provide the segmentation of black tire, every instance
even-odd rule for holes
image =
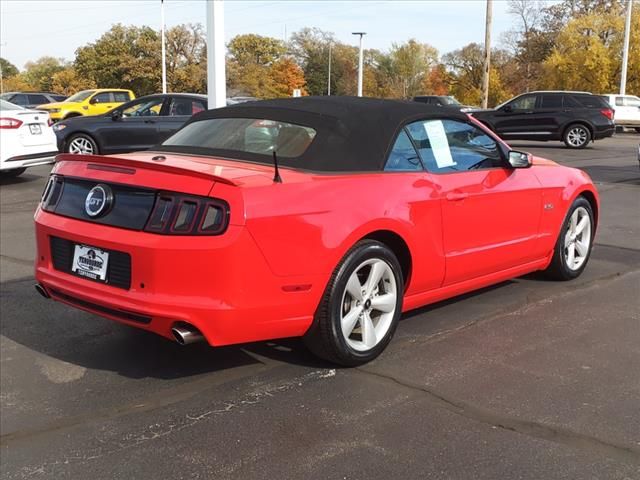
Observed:
[[[635,131],[636,133],[640,133],[640,127],[635,127]]]
[[[335,270],[330,279],[316,312],[313,324],[303,338],[305,345],[317,356],[333,363],[345,366],[357,366],[373,360],[384,350],[392,338],[400,318],[404,288],[403,277],[401,267],[395,255],[387,246],[380,242],[372,240],[362,240],[350,249]],[[382,260],[390,267],[396,284],[396,303],[391,323],[386,333],[373,348],[363,351],[352,348],[347,342],[342,334],[341,317],[343,299],[349,278],[362,263],[371,259]]]
[[[577,149],[585,148],[590,142],[592,137],[590,129],[586,125],[574,123],[567,127],[563,135],[563,141],[568,148]]]
[[[2,175],[7,178],[13,178],[17,177],[26,171],[26,168],[16,168],[18,169],[14,169],[2,171]]]
[[[99,154],[100,152],[97,143],[90,135],[82,133],[78,133],[80,134],[75,134],[70,137],[65,143],[64,149],[65,153],[81,153],[79,152],[72,152],[71,147],[75,142],[80,141],[85,141],[89,143],[92,150],[92,154]]]
[[[580,196],[573,203],[569,209],[563,223],[557,239],[552,260],[550,264],[544,272],[549,278],[562,281],[571,280],[576,278],[581,275],[588,263],[593,246],[593,242],[595,231],[595,227],[594,214],[590,203],[584,197]],[[565,236],[568,230],[571,217],[575,210],[581,207],[584,208],[588,213],[590,221],[590,242],[586,258],[580,268],[576,269],[572,269],[568,267],[565,256]]]

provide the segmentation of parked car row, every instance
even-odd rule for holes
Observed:
[[[536,91],[519,95],[492,109],[483,109],[463,105],[451,96],[424,95],[414,97],[414,101],[444,108],[451,108],[468,112],[496,133],[506,140],[563,141],[568,148],[585,148],[590,142],[614,135],[616,127],[626,127],[635,128],[640,134],[640,98],[632,95],[594,95],[588,92],[566,91]]]

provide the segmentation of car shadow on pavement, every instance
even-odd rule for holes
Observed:
[[[329,366],[310,354],[299,339],[286,339],[274,341],[212,348],[206,343],[183,346],[152,333],[105,319],[38,296],[33,289],[33,279],[4,282],[1,286],[0,305],[0,333],[6,338],[40,354],[87,369],[112,371],[125,377],[137,379],[149,377],[169,380],[226,370],[253,364],[257,366],[275,361],[316,368]]]
[[[43,177],[36,175],[32,175],[28,173],[24,173],[17,177],[11,177],[5,174],[0,173],[0,186],[9,185],[16,185],[29,183],[35,181],[41,181]]]

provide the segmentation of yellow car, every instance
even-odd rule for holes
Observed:
[[[104,114],[123,103],[127,102],[135,98],[134,94],[131,90],[119,89],[93,89],[81,91],[73,95],[62,102],[44,104],[37,107],[37,109],[49,112],[50,117],[53,121],[57,121],[77,116],[87,116]]]

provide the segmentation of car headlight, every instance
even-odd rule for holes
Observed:
[[[54,131],[61,131],[67,127],[67,125],[61,124],[54,124],[52,128],[53,128]]]

